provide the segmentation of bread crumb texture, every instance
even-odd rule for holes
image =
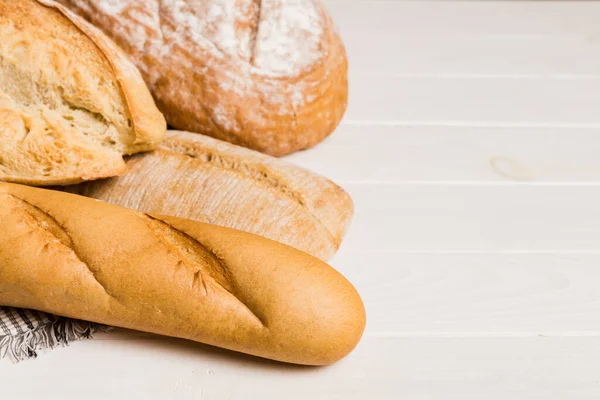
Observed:
[[[0,0],[0,127],[0,179],[33,184],[61,184],[118,175],[124,171],[125,165],[121,155],[128,153],[136,138],[132,119],[125,96],[107,54],[103,53],[93,40],[60,11],[32,0]]]

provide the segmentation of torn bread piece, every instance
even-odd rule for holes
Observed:
[[[19,0],[0,0],[0,180],[37,185],[63,185],[122,174],[125,169],[124,155],[154,149],[164,138],[166,125],[138,71],[115,44],[98,30],[53,1]]]

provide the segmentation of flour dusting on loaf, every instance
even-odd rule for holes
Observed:
[[[120,0],[104,0],[101,2],[102,6],[106,12],[108,12],[112,14],[117,14],[121,12],[127,5],[126,3]]]
[[[185,132],[169,131],[165,140],[156,151],[129,158],[127,165],[127,174],[121,177],[66,187],[69,192],[84,195],[132,209],[203,221],[256,234],[294,247],[324,260],[331,258],[338,248],[349,225],[353,214],[353,201],[344,190],[329,180],[296,166],[263,154],[208,137]]]
[[[295,75],[321,58],[321,50],[320,45],[323,32],[323,20],[318,9],[311,5],[312,0],[292,0],[284,2],[269,0],[263,1],[254,55],[254,66],[270,73],[284,75]]]
[[[101,0],[93,3],[83,0],[71,0],[74,4],[87,12],[100,12],[112,18],[121,18],[126,14],[131,23],[114,26],[128,33],[135,32],[130,38],[137,50],[149,49],[167,57],[172,53],[160,47],[165,46],[169,48],[175,44],[181,44],[190,38],[197,44],[209,42],[212,46],[216,57],[229,56],[247,62],[254,72],[274,76],[295,76],[318,61],[322,57],[321,41],[324,30],[324,20],[319,9],[313,0],[232,0],[192,1],[176,0],[148,1],[132,0],[127,1]],[[148,31],[162,33],[153,38],[148,35]]]
[[[173,32],[173,36],[177,42],[184,42],[187,36],[191,35],[195,42],[206,40],[212,43],[217,53],[242,59],[248,61],[251,55],[252,21],[257,18],[259,10],[253,0],[228,1],[217,0],[213,1],[192,2],[172,1],[172,20],[179,22],[177,29]]]
[[[201,133],[275,155],[280,155],[311,146],[330,134],[343,115],[347,100],[347,65],[343,46],[333,23],[319,0],[123,0],[116,4],[114,0],[59,0],[100,27],[128,52],[144,76],[169,124],[180,129]]]

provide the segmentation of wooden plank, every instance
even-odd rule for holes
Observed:
[[[411,183],[430,182],[449,183],[506,182],[569,182],[598,183],[600,179],[600,145],[598,129],[512,128],[410,126],[370,126],[342,124],[330,138],[310,151],[295,153],[285,159],[319,173],[339,183]]]
[[[352,196],[355,203],[355,217],[343,248],[355,250],[394,250],[407,252],[468,251],[502,251],[549,252],[600,251],[600,186],[592,186],[458,185],[424,185],[414,184],[392,185],[363,185],[349,184],[344,186]]]
[[[347,47],[352,74],[428,74],[539,75],[598,75],[600,68],[600,28],[596,22],[600,14],[600,4],[593,2],[475,2],[437,2],[353,1],[350,7],[346,1],[327,1],[327,3]]]
[[[361,252],[341,251],[331,264],[342,272],[356,286],[366,305],[368,320],[367,336],[385,335],[436,336],[459,335],[503,335],[507,336],[600,335],[600,298],[598,287],[600,280],[600,255],[562,254],[406,254],[395,252]]]
[[[187,342],[164,339],[129,341],[89,341],[55,351],[35,361],[13,365],[0,362],[0,383],[3,395],[16,398],[54,398],[79,400],[82,396],[91,400],[123,398],[132,399],[308,399],[334,399],[363,398],[394,399],[403,398],[431,400],[466,399],[516,400],[597,399],[600,394],[600,384],[597,375],[600,365],[600,337],[559,338],[533,338],[367,338],[349,358],[328,368],[308,368],[290,366],[252,359],[201,347]]]
[[[456,32],[478,34],[561,34],[567,32],[573,32],[589,34],[598,30],[597,17],[600,12],[600,6],[597,2],[581,0],[555,1],[472,1],[468,0],[458,1],[434,1],[420,0],[416,1],[374,0],[325,0],[325,4],[334,18],[352,22],[354,28],[363,27],[374,32],[388,26],[393,28],[394,32]]]
[[[515,76],[519,77],[588,76],[597,76],[600,69],[600,44],[583,34],[545,35],[502,35],[484,34],[480,35],[451,33],[396,34],[393,30],[386,32],[368,31],[362,32],[349,29],[342,30],[347,49],[351,77],[355,79],[364,76],[378,75],[453,76]]]
[[[350,102],[345,118],[346,123],[377,124],[400,124],[444,126],[487,126],[564,127],[568,128],[581,127],[600,128],[600,78],[566,79],[462,78],[445,78],[425,77],[421,78],[373,76],[367,79],[350,79]]]

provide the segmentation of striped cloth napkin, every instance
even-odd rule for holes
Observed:
[[[73,341],[90,338],[94,332],[107,330],[106,326],[89,322],[60,317],[38,311],[7,307],[0,307],[0,359],[7,357],[16,362],[36,357],[38,351],[67,345]]]

